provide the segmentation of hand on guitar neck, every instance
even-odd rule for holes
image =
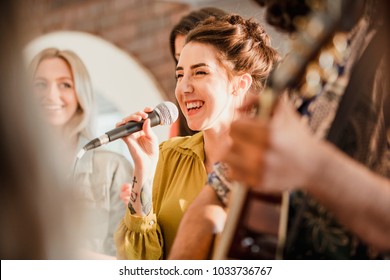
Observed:
[[[233,123],[230,133],[233,141],[231,148],[226,154],[224,161],[230,168],[229,177],[230,181],[238,182],[232,192],[229,207],[229,216],[223,233],[218,242],[214,255],[215,259],[227,258],[250,259],[281,259],[286,236],[288,207],[288,191],[303,183],[305,178],[294,177],[297,168],[304,168],[297,165],[294,153],[300,153],[299,149],[306,140],[305,136],[310,134],[291,104],[282,98],[276,103],[266,97],[259,106],[267,107],[258,118],[243,118]],[[250,100],[244,108],[253,105],[254,100]],[[292,143],[296,144],[298,148],[294,150],[290,149]],[[287,157],[285,151],[292,152],[291,156]],[[296,174],[305,174],[300,171]]]
[[[304,186],[310,178],[300,175],[305,171],[310,170],[310,157],[308,146],[312,146],[317,140],[313,139],[312,135],[304,120],[296,112],[292,105],[287,101],[281,99],[278,103],[272,116],[269,121],[247,118],[243,118],[233,123],[230,134],[233,139],[233,145],[223,160],[230,166],[230,179],[241,182],[245,185],[252,187],[263,193],[271,193],[287,191],[299,186]],[[295,145],[295,149],[290,148]]]

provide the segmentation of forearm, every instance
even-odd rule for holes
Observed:
[[[180,224],[174,243],[170,252],[169,259],[205,259],[209,258],[213,246],[213,242],[216,234],[221,233],[226,219],[226,213],[216,195],[214,190],[207,186],[206,186],[197,198],[191,205],[186,212]]]
[[[141,170],[134,169],[134,176],[131,189],[130,198],[128,205],[129,210],[132,215],[144,216],[148,215],[151,210],[152,206],[152,190],[153,178],[151,174],[146,174]]]
[[[316,152],[310,168],[310,178],[306,187],[307,192],[314,197],[323,205],[331,211],[340,222],[368,243],[380,249],[386,250],[390,250],[390,183],[387,179],[375,174],[362,165],[347,156],[328,143],[320,143]]]

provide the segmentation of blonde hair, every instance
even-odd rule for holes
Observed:
[[[32,80],[41,62],[46,59],[53,58],[59,58],[65,61],[69,66],[71,70],[76,94],[78,101],[78,109],[72,118],[67,128],[69,131],[69,138],[76,136],[83,136],[88,139],[92,137],[92,119],[94,112],[94,99],[90,76],[84,64],[77,54],[69,50],[60,50],[56,48],[47,48],[38,53],[33,59],[29,67],[30,71],[31,79]]]

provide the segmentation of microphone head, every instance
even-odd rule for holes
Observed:
[[[160,125],[169,125],[173,123],[177,120],[178,116],[178,110],[177,106],[174,103],[167,101],[160,103],[154,110],[158,115],[160,118]]]

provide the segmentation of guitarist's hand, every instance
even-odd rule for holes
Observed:
[[[231,168],[231,179],[238,181],[253,187],[262,192],[277,192],[287,190],[297,186],[304,187],[310,180],[311,169],[315,166],[311,160],[316,152],[315,148],[317,141],[310,132],[307,126],[296,112],[291,104],[284,100],[280,100],[276,107],[272,117],[269,121],[261,120],[254,118],[243,118],[233,123],[230,134],[232,138],[233,143],[224,160]]]

